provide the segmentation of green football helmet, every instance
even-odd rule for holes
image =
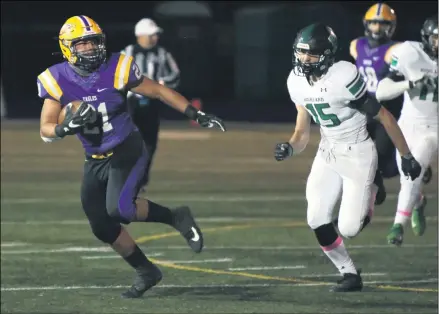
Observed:
[[[326,73],[329,68],[334,62],[338,44],[337,43],[337,37],[330,27],[319,23],[314,23],[300,30],[295,39],[293,47],[293,70],[296,75],[308,77],[312,75],[319,77]],[[317,62],[304,62],[299,59],[299,56],[304,54],[315,57],[319,57]]]

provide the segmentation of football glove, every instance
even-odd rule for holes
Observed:
[[[67,105],[65,117],[63,122],[55,127],[55,133],[57,137],[62,138],[68,135],[72,135],[78,133],[86,124],[90,124],[95,122],[97,118],[97,113],[95,109],[92,105],[82,102],[78,109],[77,109],[75,113],[72,112],[72,107]]]
[[[287,158],[287,157],[291,157],[293,154],[293,148],[289,142],[284,142],[286,143],[280,143],[276,145],[274,154],[275,158],[277,161],[281,161]]]
[[[208,128],[212,128],[216,127],[220,129],[221,131],[225,132],[226,128],[223,121],[219,118],[214,115],[210,114],[207,114],[197,109],[191,105],[188,105],[188,106],[185,111],[185,115],[189,117],[191,119],[197,122],[201,127]]]
[[[401,167],[403,172],[406,176],[410,176],[411,179],[414,180],[420,175],[421,171],[421,166],[418,162],[412,155],[411,153],[408,154],[401,157],[402,158]]]

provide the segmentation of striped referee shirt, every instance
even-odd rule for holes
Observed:
[[[158,82],[162,80],[167,87],[174,89],[178,86],[180,79],[180,71],[172,55],[162,47],[157,45],[149,49],[145,49],[137,44],[129,45],[123,50],[120,52],[133,57],[143,75]]]

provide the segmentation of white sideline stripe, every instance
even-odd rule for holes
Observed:
[[[179,197],[171,197],[163,196],[154,197],[154,201],[181,202],[239,202],[262,201],[305,201],[306,199],[304,193],[298,194],[293,193],[288,195],[272,195],[266,196],[262,195],[240,196],[227,197],[222,195],[218,196],[201,196]],[[63,202],[76,203],[80,204],[80,200],[78,196],[77,198],[4,198],[1,200],[1,204],[25,204],[42,203]],[[397,200],[398,194],[387,194],[387,200]],[[428,198],[436,199],[438,195],[430,194],[426,194]]]
[[[296,287],[303,287],[322,286],[331,285],[334,283],[316,283],[296,284],[292,283],[284,284],[276,284],[262,283],[260,284],[232,284],[210,285],[174,285],[170,284],[166,285],[159,285],[153,288],[155,289],[160,288],[190,288],[194,289],[201,288],[230,288],[253,287],[281,287],[285,286]],[[26,286],[19,287],[1,287],[1,292],[12,291],[25,291],[62,290],[104,289],[119,289],[128,288],[131,286],[121,285],[99,286],[94,285],[90,286],[75,285],[77,286],[47,286],[25,287]],[[393,285],[403,284],[408,285],[408,284],[431,283],[438,282],[437,277],[432,279],[422,280],[394,281],[365,281],[364,284],[370,284],[374,285],[383,284],[395,284]]]
[[[113,250],[109,247],[67,247],[69,248],[51,249],[44,249],[22,250],[3,250],[2,249],[1,254],[25,254],[46,253],[58,253],[79,252],[113,252]]]
[[[196,218],[197,222],[211,223],[220,222],[277,222],[282,223],[295,222],[300,221],[291,217],[228,217],[224,217],[204,217]],[[35,221],[2,221],[1,224],[4,225],[67,225],[87,225],[90,223],[86,220],[59,220]],[[394,217],[388,216],[375,216],[372,218],[372,222],[392,222],[394,219]],[[438,217],[436,216],[426,216],[427,221],[437,221]],[[303,220],[304,224],[306,222]]]
[[[29,245],[28,243],[16,242],[4,242],[6,243],[1,243],[1,247],[12,247],[25,246]]]
[[[218,263],[227,262],[231,262],[234,260],[231,258],[221,258],[217,259],[213,259],[195,260],[160,260],[160,263],[164,263],[181,264],[187,264],[206,263]]]
[[[18,255],[23,254],[55,253],[94,252],[113,252],[112,248],[106,247],[69,247],[71,248],[51,249],[18,250],[1,250],[1,255],[6,254]],[[215,246],[209,247],[205,246],[203,250],[277,250],[320,250],[318,246]],[[347,249],[393,249],[392,245],[347,245]],[[148,246],[148,250],[187,250],[188,246]],[[439,244],[404,244],[397,249],[400,250],[406,248],[437,248]]]
[[[307,267],[303,265],[295,265],[293,266],[270,266],[252,267],[233,268],[228,268],[229,271],[235,271],[254,270],[271,270],[290,269],[303,269]]]
[[[203,250],[321,250],[317,245],[313,246],[205,246]],[[346,245],[346,248],[351,249],[392,249],[392,245]],[[397,249],[411,248],[437,248],[439,244],[404,244]],[[187,249],[187,246],[148,246],[149,249],[164,250],[183,250]]]
[[[82,259],[94,260],[97,259],[118,259],[122,258],[118,255],[100,255],[96,256],[81,256]],[[147,257],[154,257],[163,256],[163,253],[149,253],[151,254],[146,254]]]
[[[303,278],[318,277],[340,277],[340,273],[335,273],[333,274],[314,274],[298,275],[293,276],[295,277]],[[388,273],[361,273],[362,276],[384,276],[388,275]]]

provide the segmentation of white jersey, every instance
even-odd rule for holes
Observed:
[[[361,98],[366,92],[366,85],[363,80],[355,65],[346,61],[340,61],[335,63],[329,68],[327,73],[311,86],[306,77],[295,75],[292,70],[287,81],[288,88],[291,100],[297,105],[305,107],[316,123],[320,125],[322,139],[325,138],[331,143],[344,143],[348,144],[362,142],[368,138],[368,133],[366,127],[367,120],[366,115],[359,111],[349,107],[349,103],[354,100]]]
[[[438,113],[438,92],[437,83],[438,77],[437,60],[433,60],[424,52],[422,42],[406,41],[397,47],[392,54],[392,60],[390,70],[404,76],[406,80],[414,81],[420,79],[426,74],[436,79],[436,87],[435,89],[424,86],[420,88],[412,88],[404,93],[404,102],[401,114],[401,120],[405,117],[419,121],[423,121],[429,123],[437,123]]]

